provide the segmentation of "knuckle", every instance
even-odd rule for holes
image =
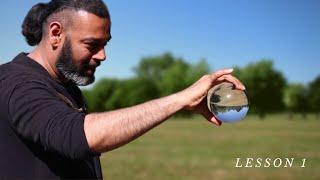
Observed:
[[[206,81],[211,80],[211,79],[210,75],[206,74],[207,75],[203,75],[201,79],[205,80]]]
[[[223,70],[219,70],[217,71],[211,75],[212,79],[216,79],[226,75]]]
[[[219,76],[217,72],[216,72],[212,74],[211,73],[211,78],[214,80],[218,78],[219,78]]]

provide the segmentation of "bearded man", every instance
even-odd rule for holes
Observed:
[[[1,156],[0,167],[0,178],[9,179],[15,178],[28,179],[57,179],[61,178],[86,179],[102,179],[101,168],[99,158],[100,154],[117,148],[133,140],[166,120],[173,114],[182,109],[186,109],[201,113],[208,120],[217,125],[222,124],[209,111],[205,105],[205,97],[208,90],[217,83],[223,81],[233,82],[239,90],[244,88],[240,81],[231,75],[232,70],[228,69],[205,75],[191,86],[177,93],[127,108],[99,113],[88,113],[81,92],[78,87],[93,83],[95,70],[106,58],[105,47],[110,39],[111,19],[107,8],[102,0],[52,0],[47,3],[39,3],[33,6],[25,18],[22,27],[22,33],[25,37],[28,44],[35,47],[30,53],[21,53],[10,62],[0,66],[0,152]]]

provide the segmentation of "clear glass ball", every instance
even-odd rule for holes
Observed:
[[[213,87],[208,91],[207,100],[207,105],[209,109],[214,115],[216,118],[223,122],[235,122],[240,120],[244,118],[246,115],[249,109],[249,105],[248,98],[245,92],[245,91],[240,90],[235,88],[235,87],[232,83],[224,82]]]

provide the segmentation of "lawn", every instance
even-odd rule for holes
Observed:
[[[114,151],[103,154],[101,157],[102,168],[105,179],[128,179],[132,180],[150,179],[154,180],[159,179],[194,179],[198,180],[205,179],[320,179],[320,119],[318,120],[313,116],[309,116],[306,120],[297,115],[294,120],[288,120],[286,115],[268,115],[265,120],[260,120],[255,116],[249,116],[244,120],[240,122],[232,124],[224,124],[218,128],[199,117],[195,117],[192,119],[182,119],[172,118],[133,142]],[[236,167],[237,158],[241,158],[238,165],[246,166],[246,158],[254,158],[251,164],[254,167]],[[278,157],[283,161],[280,167],[272,167],[273,161]],[[291,167],[284,167],[285,163],[285,158],[295,158]],[[264,167],[266,157],[271,159],[269,168]],[[262,158],[261,167],[255,167],[257,158]],[[304,159],[305,159],[305,167],[301,167]],[[279,159],[274,164],[279,165]]]

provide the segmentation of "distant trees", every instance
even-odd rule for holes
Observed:
[[[158,82],[165,73],[166,70],[170,67],[177,61],[182,61],[181,59],[177,59],[173,57],[170,53],[164,53],[163,55],[155,56],[143,57],[137,66],[133,68],[133,69],[135,73],[138,78],[146,78],[151,80],[155,82]]]
[[[92,89],[88,90],[83,90],[83,94],[85,97],[87,101],[88,106],[88,110],[91,112],[101,112],[106,110],[110,104],[109,104],[111,99],[114,95],[116,91],[119,87],[120,85],[120,81],[116,79],[109,79],[105,78],[98,81]],[[111,109],[118,107],[120,107],[115,104],[117,103],[111,105],[112,107]]]
[[[283,100],[286,107],[289,112],[289,119],[292,119],[293,117],[293,113],[301,113],[305,118],[306,116],[306,114],[309,109],[308,98],[308,89],[302,84],[290,84],[288,85],[287,85],[284,91],[284,95]]]
[[[159,92],[153,80],[148,79],[138,78],[129,78],[131,79],[122,80],[118,82],[118,86],[114,89],[112,96],[108,99],[105,100],[105,106],[104,106],[106,110],[115,109],[131,106],[159,97]]]
[[[320,74],[319,76],[315,78],[315,80],[310,83],[309,88],[309,92],[308,99],[311,111],[316,112],[319,118],[320,110]]]
[[[127,79],[110,79],[106,78],[99,80],[92,89],[82,91],[87,100],[90,112],[97,112],[111,110],[135,105],[153,99],[171,94],[181,90],[189,86],[205,74],[211,72],[209,66],[205,60],[201,60],[196,64],[187,63],[184,59],[175,57],[168,53],[162,54],[164,55],[144,57],[134,69],[135,76]],[[307,112],[313,112],[320,113],[320,75],[308,85],[288,83],[282,73],[274,68],[272,60],[263,59],[253,63],[251,63],[244,67],[236,67],[233,74],[239,78],[245,85],[247,94],[249,97],[249,103],[250,113],[257,113],[262,119],[267,113],[274,112],[281,112],[285,110],[291,113],[291,118],[293,112],[300,113],[305,116]]]
[[[284,95],[284,102],[286,106],[286,108],[289,112],[289,117],[291,120],[292,116],[292,113],[298,113],[302,114],[303,117],[306,118],[307,113],[310,112],[316,113],[319,118],[320,108],[320,74],[319,76],[315,78],[312,82],[306,85],[302,84],[290,84],[286,87]]]
[[[190,85],[198,79],[203,75],[209,73],[210,70],[208,65],[205,60],[201,60],[198,64],[193,65],[188,63],[181,58],[177,58],[173,57],[170,53],[165,53],[165,54],[158,56],[143,57],[137,67],[134,68],[137,78],[142,79],[147,79],[154,82],[160,93],[159,95],[162,96],[168,95],[183,89]]]
[[[272,60],[262,60],[255,63],[252,63],[243,68],[238,68],[240,67],[235,68],[235,75],[245,84],[247,93],[248,93],[250,103],[249,105],[251,110],[249,111],[255,112],[259,114],[260,118],[264,118],[265,114],[269,112],[281,111],[284,107],[282,101],[283,91],[286,84],[286,80],[280,71],[275,70],[273,66]]]

